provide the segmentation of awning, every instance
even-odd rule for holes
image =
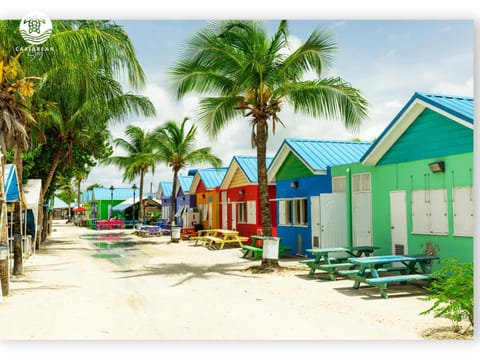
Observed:
[[[179,217],[183,216],[184,213],[188,212],[189,206],[187,205],[182,205],[184,206],[180,206],[180,207],[177,211],[175,215],[175,217]]]

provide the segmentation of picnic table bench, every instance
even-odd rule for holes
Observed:
[[[360,266],[355,272],[346,274],[354,281],[354,289],[358,289],[361,283],[365,283],[369,285],[376,286],[379,290],[381,295],[384,299],[388,299],[387,292],[387,284],[393,283],[397,283],[405,284],[409,281],[414,281],[418,280],[430,282],[435,279],[431,274],[431,267],[432,261],[440,259],[438,257],[424,254],[416,254],[412,255],[396,255],[376,256],[360,258],[348,258],[351,263]],[[397,271],[401,273],[398,275],[388,275],[388,273]],[[390,265],[394,263],[400,263],[404,265],[400,267]],[[380,277],[380,273],[387,274]]]
[[[97,220],[96,223],[96,229],[99,230],[106,230],[119,229],[123,229],[124,227],[124,221],[122,220]]]
[[[136,231],[137,235],[143,237],[152,236],[156,236],[163,235],[163,233],[161,227],[153,225],[143,225]]]
[[[243,258],[247,258],[250,254],[255,261],[261,258],[263,254],[263,242],[264,236],[251,236],[252,241],[252,245],[243,245],[242,250],[244,251]],[[284,253],[292,250],[292,248],[279,244],[279,257],[281,257]],[[280,242],[283,239],[278,238]]]
[[[322,270],[328,273],[330,280],[335,281],[336,279],[336,274],[339,269],[347,269],[351,270],[356,266],[348,261],[350,256],[360,257],[363,255],[368,256],[379,247],[369,246],[359,246],[357,247],[322,248],[317,248],[307,249],[307,251],[316,257],[313,259],[300,260],[300,262],[305,264],[310,268],[309,275],[313,276],[316,270]],[[335,257],[330,255],[335,254]]]
[[[198,235],[194,228],[190,227],[184,227],[181,229],[181,233],[180,236],[182,240],[185,239],[190,239]]]

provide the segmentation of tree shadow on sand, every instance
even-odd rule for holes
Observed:
[[[122,273],[126,274],[118,279],[141,277],[146,276],[173,276],[184,275],[184,277],[179,281],[171,285],[171,287],[179,286],[193,279],[208,279],[217,275],[241,277],[248,278],[255,278],[256,276],[246,273],[244,269],[229,263],[223,264],[217,264],[208,266],[201,264],[171,263],[166,264],[150,265],[145,265],[143,269],[139,270],[135,270],[135,269],[116,271],[118,273]]]

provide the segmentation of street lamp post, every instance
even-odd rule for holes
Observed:
[[[112,184],[110,188],[111,196],[110,212],[109,217],[111,218],[113,215],[113,194],[115,189],[113,185]]]
[[[135,193],[137,188],[136,184],[133,184],[132,188],[133,192],[133,222],[135,226]]]

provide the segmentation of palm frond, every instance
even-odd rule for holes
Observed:
[[[286,97],[293,106],[295,112],[300,112],[315,117],[323,117],[336,119],[341,121],[347,129],[357,130],[367,115],[367,102],[362,96],[359,90],[353,87],[348,83],[338,77],[334,77],[315,81],[308,81],[292,83],[284,87]]]

